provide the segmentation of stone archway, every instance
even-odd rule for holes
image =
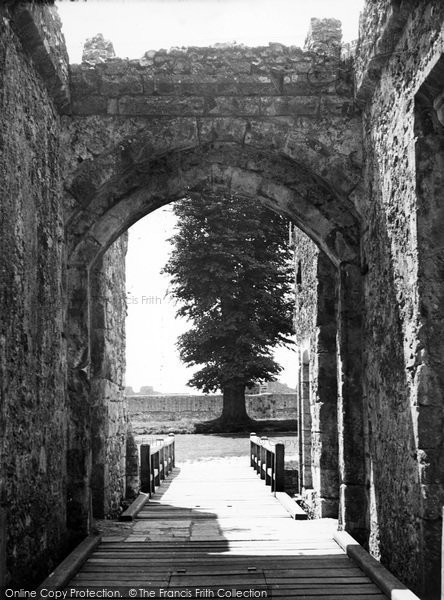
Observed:
[[[100,172],[100,163],[91,168],[94,178],[108,177],[86,204],[84,189],[93,185],[81,171],[70,187],[73,196],[84,205],[70,220],[69,229],[70,264],[89,264],[129,227],[144,215],[191,192],[209,186],[220,191],[251,196],[291,219],[315,241],[336,265],[356,261],[359,236],[359,221],[354,207],[345,194],[339,193],[313,171],[297,161],[279,154],[226,143],[222,144],[210,144],[184,150],[179,149],[149,161],[142,160],[127,166],[118,166],[112,171]]]
[[[71,386],[79,398],[79,388],[86,388],[85,376],[90,360],[90,269],[112,243],[137,220],[159,207],[210,185],[213,189],[253,197],[290,219],[308,234],[330,258],[339,273],[342,321],[341,352],[345,371],[341,379],[342,412],[345,416],[341,424],[344,433],[342,449],[343,465],[341,482],[343,491],[342,516],[345,525],[360,539],[365,539],[365,494],[361,405],[359,401],[360,373],[359,353],[356,348],[349,354],[348,344],[357,338],[356,330],[360,328],[359,273],[359,218],[350,200],[331,186],[321,177],[304,165],[278,152],[273,153],[230,143],[214,143],[186,149],[178,149],[150,160],[115,162],[113,169],[101,167],[102,156],[93,169],[91,164],[86,171],[82,166],[72,179],[71,194],[83,206],[71,216],[68,231],[70,251],[68,276],[70,296],[69,321],[70,334]],[[71,495],[77,497],[75,505],[84,515],[83,520],[87,522],[87,489],[78,476],[72,486]],[[90,459],[82,452],[75,472],[81,473],[84,482],[89,480]],[[92,190],[97,179],[101,182],[94,193],[83,195],[86,189]],[[76,412],[79,404],[74,400],[73,408]]]
[[[71,150],[67,166],[66,193],[69,304],[68,319],[73,452],[68,454],[74,476],[69,494],[86,530],[88,519],[88,484],[91,468],[90,443],[85,443],[86,453],[79,446],[80,434],[88,416],[80,405],[87,394],[91,355],[90,344],[91,269],[100,260],[109,246],[136,221],[163,205],[209,186],[220,191],[253,197],[288,218],[313,239],[338,270],[338,333],[342,370],[338,383],[340,401],[342,518],[346,526],[364,541],[366,525],[359,336],[361,321],[361,296],[359,262],[361,187],[361,127],[359,111],[355,108],[350,64],[341,60],[338,33],[321,25],[304,51],[273,44],[264,48],[229,47],[176,49],[169,52],[149,53],[138,62],[106,57],[71,67],[72,116],[66,128]],[[324,36],[333,36],[330,45]]]

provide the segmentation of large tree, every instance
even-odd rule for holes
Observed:
[[[178,219],[175,234],[172,238],[173,250],[163,271],[171,276],[172,283],[170,293],[179,303],[178,315],[190,319],[192,328],[179,337],[178,345],[182,361],[190,365],[204,365],[190,380],[188,384],[205,392],[221,390],[223,394],[223,410],[221,418],[211,424],[211,429],[230,431],[244,429],[251,423],[247,415],[245,401],[245,388],[257,381],[272,381],[282,369],[273,358],[273,349],[278,345],[291,345],[293,303],[292,298],[293,271],[288,243],[288,221],[252,199],[234,196],[220,196],[212,192],[196,194],[175,203],[174,212]]]

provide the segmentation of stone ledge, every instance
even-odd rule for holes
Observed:
[[[198,117],[207,118],[217,117],[222,118],[236,117],[255,118],[294,117],[309,117],[316,119],[327,116],[351,116],[355,111],[352,100],[335,97],[309,96],[217,96],[213,97],[197,96],[125,96],[114,99],[96,94],[72,101],[72,115],[81,117],[85,116],[98,115],[114,117],[136,117],[151,118],[155,117],[182,118]]]
[[[367,552],[354,538],[344,531],[336,531],[333,537],[336,542],[346,553],[351,559],[355,561],[364,572],[391,600],[421,600],[416,595],[403,584],[380,563]]]
[[[102,535],[90,535],[81,542],[56,568],[41,584],[37,589],[37,597],[40,597],[39,592],[43,590],[60,590],[65,587],[68,582],[73,578],[90,555],[102,540]]]
[[[37,71],[42,78],[49,94],[53,100],[57,110],[61,114],[70,114],[70,97],[68,79],[68,57],[63,36],[60,30],[60,22],[55,8],[46,6],[39,6],[22,2],[16,5],[12,12],[11,25],[19,38],[24,49],[31,59]]]
[[[381,77],[384,68],[390,59],[401,36],[407,22],[410,11],[408,6],[392,4],[388,11],[379,37],[368,52],[358,42],[356,62],[356,100],[361,105],[365,105],[371,98]],[[368,36],[363,36],[368,44]]]

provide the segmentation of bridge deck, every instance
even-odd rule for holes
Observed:
[[[108,531],[100,545],[69,584],[67,588],[112,587],[129,588],[137,588],[137,598],[145,597],[139,588],[143,588],[154,597],[172,597],[172,590],[181,591],[181,597],[197,597],[206,598],[231,597],[233,589],[246,590],[247,597],[265,597],[264,590],[268,590],[268,597],[283,599],[319,598],[323,600],[382,600],[385,596],[344,553],[332,539],[334,520],[294,521],[242,457],[182,464],[162,486],[131,525],[121,524],[121,531]]]

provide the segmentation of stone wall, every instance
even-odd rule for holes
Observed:
[[[444,7],[441,2],[380,2],[368,3],[362,23],[362,43],[358,53],[357,92],[364,105],[365,175],[369,191],[368,203],[363,208],[363,220],[366,224],[362,238],[364,285],[366,304],[364,327],[365,394],[367,399],[366,426],[368,437],[368,483],[370,491],[370,551],[425,598],[439,598],[441,527],[440,511],[444,501],[444,473],[442,467],[443,423],[442,342],[443,337],[442,270],[442,191],[443,137],[433,113],[433,97],[419,116],[417,94],[444,53],[443,29]],[[436,94],[444,88],[442,72],[432,84]],[[428,142],[430,151],[422,153]]]
[[[139,61],[117,58],[96,64],[92,69],[90,63],[72,66],[71,70],[73,99],[72,108],[75,115],[146,116],[174,116],[181,117],[204,116],[224,117],[244,115],[270,117],[286,115],[313,116],[319,113],[340,113],[347,110],[346,98],[349,89],[336,69],[339,56],[317,55],[294,46],[288,47],[278,44],[255,48],[226,44],[207,48],[191,47],[147,52]],[[337,96],[342,85],[345,93],[343,99]]]
[[[442,189],[443,152],[444,7],[441,1],[377,0],[366,3],[355,67],[357,108],[353,95],[350,66],[339,59],[339,31],[334,21],[327,24],[332,38],[323,45],[322,23],[314,23],[306,51],[274,44],[264,48],[225,47],[148,52],[140,62],[115,59],[94,66],[88,64],[72,67],[73,117],[59,117],[70,112],[66,54],[55,9],[40,3],[10,3],[0,8],[0,255],[1,477],[0,500],[8,510],[8,580],[24,586],[41,579],[61,557],[68,523],[78,537],[90,530],[90,484],[93,480],[95,512],[114,515],[123,490],[124,418],[121,385],[123,307],[116,291],[122,288],[123,240],[103,257],[110,244],[138,218],[210,180],[217,188],[252,195],[299,224],[336,266],[318,254],[316,308],[311,291],[299,289],[298,324],[308,332],[308,376],[303,387],[311,406],[302,428],[311,433],[311,483],[322,498],[336,501],[326,490],[335,488],[337,471],[346,526],[365,541],[366,525],[370,530],[370,551],[426,599],[438,598],[441,536],[440,508],[444,504],[443,433],[444,278]],[[65,236],[70,244],[68,275],[65,282]],[[330,427],[334,413],[338,415],[338,440]],[[365,440],[366,479],[363,483],[362,453]],[[66,281],[70,286],[70,306],[65,306]],[[332,461],[338,445],[338,470]],[[363,485],[369,490],[369,512]]]
[[[116,516],[120,511],[121,500],[125,497],[126,443],[127,424],[126,403],[124,396],[126,294],[125,285],[125,258],[127,247],[127,233],[114,243],[94,266],[91,272],[91,389],[90,396],[92,433],[92,470],[91,479],[92,489],[93,515],[97,518]]]
[[[353,202],[360,194],[361,125],[354,101],[351,64],[339,58],[337,38],[340,33],[337,25],[331,29],[329,20],[328,30],[334,37],[331,49],[323,53],[275,44],[251,49],[240,45],[217,46],[206,48],[176,48],[148,53],[140,60],[108,59],[93,66],[90,62],[71,66],[71,83],[73,118],[70,124],[70,139],[72,150],[72,170],[67,181],[70,198],[70,217],[69,237],[73,261],[89,260],[90,253],[100,252],[136,219],[192,190],[197,191],[210,180],[217,190],[244,193],[249,189],[252,196],[304,225],[329,255],[350,261],[355,256],[359,233]]]
[[[160,422],[166,421],[173,422],[179,419],[186,419],[193,423],[208,420],[219,417],[222,411],[222,395],[166,395],[164,396],[131,396],[127,397],[129,417],[136,433],[143,427],[143,423],[148,424],[153,421]],[[296,394],[273,394],[246,395],[246,405],[249,416],[255,419],[293,419],[297,417]]]
[[[299,443],[300,487],[316,517],[338,517],[339,490],[338,466],[337,361],[336,357],[337,309],[336,269],[330,261],[305,234],[295,228],[292,235],[292,241],[294,249],[296,285],[294,322],[296,341],[300,348],[299,424],[300,438]]]
[[[54,98],[56,86],[43,77],[37,65],[51,58],[33,44],[34,31],[23,27],[26,10],[15,16],[2,6],[0,12],[0,367],[0,500],[7,510],[7,580],[25,586],[34,583],[53,567],[62,554],[66,540],[66,416],[65,412],[66,368],[64,317],[64,231],[60,200],[62,193],[62,165],[61,126]],[[43,13],[36,9],[42,19],[47,17],[52,24],[56,17],[52,9]]]

